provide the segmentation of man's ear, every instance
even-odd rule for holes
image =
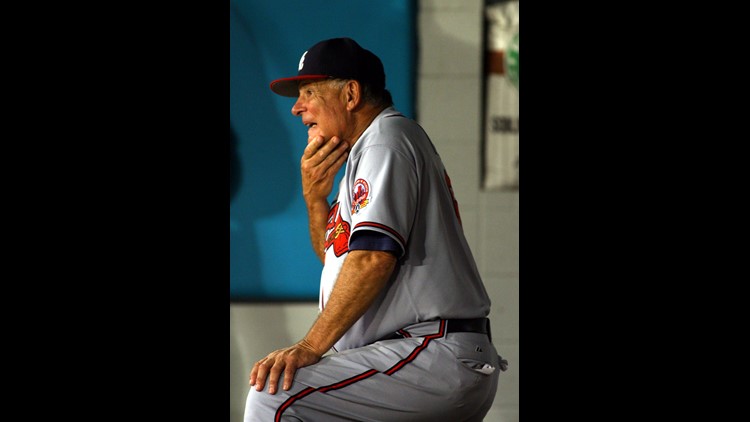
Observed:
[[[360,104],[362,100],[362,86],[358,81],[354,80],[348,80],[344,88],[344,92],[346,101],[346,106],[348,111],[355,110]]]

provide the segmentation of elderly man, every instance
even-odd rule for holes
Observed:
[[[396,111],[386,86],[382,60],[350,38],[336,38],[318,42],[302,55],[296,76],[274,80],[270,89],[279,95],[298,98],[290,110],[308,127],[308,144],[301,159],[302,190],[307,207],[312,248],[324,264],[320,281],[320,313],[303,339],[288,348],[276,350],[254,364],[250,374],[251,390],[246,401],[245,421],[481,421],[493,402],[498,383],[498,368],[504,370],[507,363],[499,357],[491,341],[489,322],[490,301],[463,233],[459,211],[448,174],[429,137],[417,123]],[[334,201],[328,204],[335,177],[342,165],[347,164]]]

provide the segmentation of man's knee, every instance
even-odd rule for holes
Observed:
[[[273,396],[266,391],[257,392],[254,388],[251,388],[248,394],[246,404],[244,416],[244,422],[266,421],[273,420],[276,411],[284,401],[283,393],[279,392]]]

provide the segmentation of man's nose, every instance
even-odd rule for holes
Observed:
[[[299,116],[304,109],[301,102],[299,97],[291,109],[291,113],[296,116]]]

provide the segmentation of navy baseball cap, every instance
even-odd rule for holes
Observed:
[[[299,97],[298,82],[305,80],[319,80],[331,78],[344,79],[353,79],[377,89],[385,89],[385,74],[381,60],[373,53],[363,48],[351,38],[334,38],[319,42],[308,49],[300,58],[297,76],[277,79],[270,83],[271,90],[276,94],[289,97]]]

